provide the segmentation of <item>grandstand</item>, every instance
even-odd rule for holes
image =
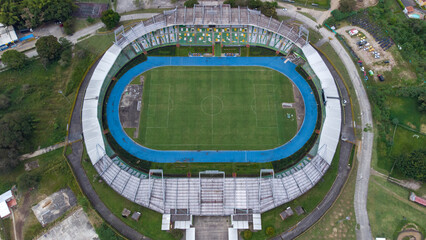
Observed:
[[[245,8],[232,8],[228,5],[211,6],[196,5],[191,9],[184,7],[164,12],[140,23],[125,33],[122,27],[115,31],[116,36],[115,41],[118,46],[124,47],[131,43],[137,52],[150,50],[162,46],[174,45],[191,46],[211,46],[215,43],[219,43],[223,46],[260,46],[270,48],[287,55],[294,45],[301,47],[307,43],[308,31],[302,27],[296,31],[296,29],[274,19],[263,15],[258,11]]]
[[[162,230],[168,230],[173,217],[182,216],[186,219],[191,219],[191,216],[231,216],[234,228],[248,228],[248,223],[252,222],[255,230],[261,229],[260,214],[292,200],[307,192],[320,180],[331,164],[340,137],[341,113],[340,98],[333,78],[316,50],[307,43],[303,30],[297,31],[283,23],[262,15],[258,11],[242,8],[232,8],[228,5],[210,6],[197,6],[193,8],[178,8],[165,12],[141,23],[125,32],[123,28],[116,31],[116,42],[104,55],[95,69],[85,94],[82,113],[83,136],[88,154],[97,172],[117,193],[134,202],[163,214]],[[259,177],[244,178],[236,177],[229,178],[219,171],[209,171],[201,172],[198,178],[165,178],[160,170],[152,170],[148,173],[137,171],[124,162],[109,149],[104,136],[101,124],[102,115],[100,110],[106,89],[111,80],[111,76],[121,68],[114,63],[122,57],[121,51],[128,46],[132,46],[136,54],[161,46],[181,44],[182,45],[210,45],[217,42],[227,46],[256,45],[267,47],[287,54],[294,45],[300,48],[320,81],[325,99],[325,118],[315,155],[311,158],[305,158],[296,165],[280,173],[275,173],[271,170],[261,170]]]

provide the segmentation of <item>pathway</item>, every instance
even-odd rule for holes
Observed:
[[[20,160],[24,160],[38,156],[55,150],[57,149],[65,146],[65,142],[63,142],[41,149],[35,151],[35,152],[27,154],[20,156]]]
[[[367,212],[367,206],[368,184],[369,178],[374,134],[372,130],[367,132],[362,131],[361,142],[360,141],[357,158],[359,162],[355,192],[354,206],[356,215],[357,222],[360,227],[357,231],[357,239],[372,239],[372,235]],[[362,82],[358,74],[357,68],[351,58],[342,45],[335,37],[333,33],[321,27],[318,32],[325,38],[332,39],[329,42],[339,56],[348,71],[350,78],[355,89],[356,96],[359,102],[361,111],[361,123],[363,127],[368,125],[372,127],[373,123],[370,103]],[[310,28],[315,29],[317,23],[305,16],[292,11],[284,11],[280,10],[279,14],[291,17],[306,24]]]

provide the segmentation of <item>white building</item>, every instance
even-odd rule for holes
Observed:
[[[8,45],[14,43],[18,41],[18,38],[13,26],[5,26],[4,24],[0,23],[0,49],[2,50],[6,49]]]

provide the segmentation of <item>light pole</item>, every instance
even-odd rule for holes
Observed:
[[[58,93],[62,94],[64,98],[68,101],[69,104],[71,104],[69,100],[64,94],[62,91],[63,90],[58,90]]]

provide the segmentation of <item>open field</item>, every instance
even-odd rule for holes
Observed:
[[[421,226],[424,234],[424,226],[426,226],[426,221],[424,217],[426,213],[425,208],[408,200],[409,191],[392,183],[388,182],[384,179],[376,176],[371,176],[370,178],[367,207],[373,237],[385,237],[388,239],[396,239],[397,234],[406,223],[414,223],[418,226]]]
[[[143,106],[141,114],[141,126],[137,142],[147,147],[164,150],[217,150],[270,149],[281,145],[290,140],[295,134],[297,129],[294,109],[282,109],[281,102],[294,102],[292,85],[289,79],[277,72],[268,69],[257,67],[165,67],[151,70],[145,73],[143,100]]]

